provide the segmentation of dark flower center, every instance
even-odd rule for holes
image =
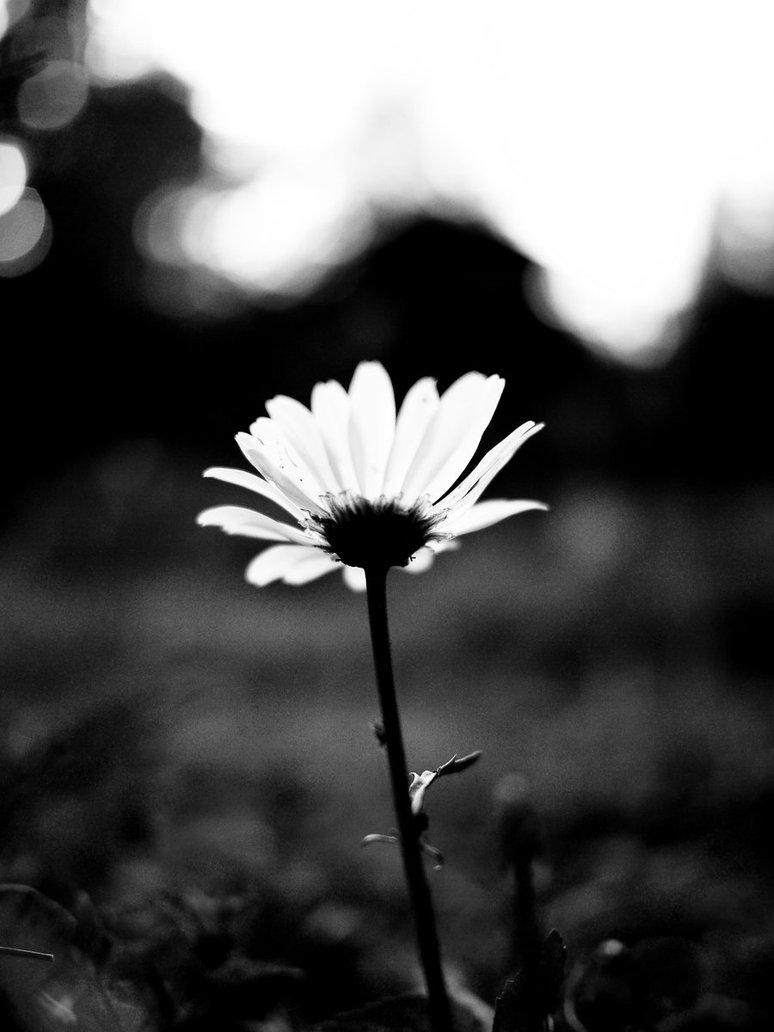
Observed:
[[[427,515],[421,502],[407,509],[402,508],[394,500],[380,499],[369,501],[360,497],[343,496],[326,498],[331,514],[311,517],[313,527],[326,538],[328,551],[340,559],[342,563],[353,567],[386,569],[392,566],[406,567],[414,553],[430,541],[438,540],[443,536],[432,532],[434,527],[443,519],[443,514]]]

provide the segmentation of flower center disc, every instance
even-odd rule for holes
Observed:
[[[334,554],[345,564],[353,567],[386,569],[392,566],[406,567],[414,554],[431,540],[437,540],[440,536],[432,532],[433,528],[444,516],[436,514],[431,516],[423,514],[423,506],[420,502],[405,510],[393,500],[379,499],[373,502],[359,497],[329,498],[330,515],[312,517],[315,528],[324,535],[330,552]]]

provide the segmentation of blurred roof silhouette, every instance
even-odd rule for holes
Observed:
[[[550,428],[524,458],[531,479],[592,475],[711,488],[773,478],[767,434],[767,362],[774,304],[770,297],[746,295],[711,275],[684,342],[673,359],[659,368],[636,370],[596,357],[570,335],[543,324],[525,301],[524,280],[531,263],[483,225],[428,217],[387,224],[369,250],[291,306],[242,303],[228,315],[178,319],[155,310],[146,300],[146,279],[177,274],[149,268],[134,246],[133,225],[139,206],[159,183],[197,171],[202,133],[186,111],[184,91],[167,77],[106,90],[92,89],[86,108],[64,132],[32,135],[27,142],[34,157],[30,181],[44,199],[54,228],[51,250],[38,267],[17,278],[0,278],[6,352],[6,477],[13,492],[121,441],[152,439],[201,454],[207,462],[235,463],[233,435],[262,411],[264,401],[278,391],[307,399],[314,381],[333,377],[345,380],[361,358],[383,359],[401,392],[420,375],[435,375],[443,386],[468,368],[500,373],[508,379],[505,398],[492,429],[505,432],[523,419],[545,420]]]

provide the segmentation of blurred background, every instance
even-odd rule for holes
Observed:
[[[511,877],[501,846],[503,792],[513,821],[539,821],[534,870],[541,925],[560,929],[574,965],[610,937],[632,945],[670,938],[698,957],[695,998],[733,999],[737,1024],[769,1010],[774,940],[772,859],[774,538],[769,359],[774,318],[774,14],[769,3],[498,2],[371,5],[184,0],[8,0],[0,5],[0,294],[4,351],[4,502],[0,518],[0,716],[0,880],[32,885],[71,909],[87,898],[117,941],[164,970],[212,973],[222,963],[196,954],[206,931],[248,959],[304,972],[303,1012],[316,1018],[414,984],[411,936],[397,856],[389,847],[359,848],[361,836],[393,827],[384,760],[368,726],[377,715],[364,603],[333,576],[304,588],[251,588],[242,578],[254,544],[194,526],[199,510],[245,496],[199,475],[207,465],[242,466],[235,440],[276,392],[306,400],[318,379],[348,380],[358,360],[381,359],[401,394],[420,376],[434,375],[443,389],[469,368],[504,375],[507,387],[484,446],[528,418],[548,424],[499,477],[496,495],[538,497],[551,505],[472,537],[423,577],[392,576],[390,594],[396,669],[411,767],[433,769],[455,753],[484,750],[476,767],[430,791],[430,839],[447,859],[433,883],[448,960],[462,981],[491,1003],[512,966]]]

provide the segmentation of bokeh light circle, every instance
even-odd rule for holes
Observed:
[[[18,92],[16,104],[19,118],[26,127],[38,130],[56,130],[66,125],[75,118],[84,106],[88,95],[88,77],[83,67],[73,61],[58,60],[47,63],[41,71],[23,82]]]
[[[0,277],[10,278],[22,275],[39,265],[49,250],[51,239],[50,219],[43,203],[37,191],[31,188],[25,188],[20,199],[11,210],[0,216]]]
[[[27,182],[27,166],[23,151],[18,143],[10,138],[0,139],[0,216],[11,210],[17,203],[21,197]]]

